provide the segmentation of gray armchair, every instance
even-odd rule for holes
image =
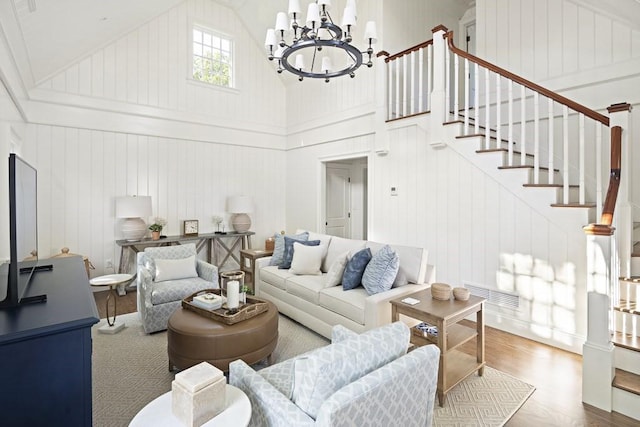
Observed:
[[[217,267],[198,259],[195,244],[175,245],[177,246],[150,247],[137,254],[137,303],[143,326],[146,333],[150,333],[166,329],[168,320],[175,310],[180,307],[182,299],[196,292],[206,289],[218,288],[218,271]]]

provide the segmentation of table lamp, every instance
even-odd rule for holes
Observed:
[[[247,232],[251,226],[251,220],[248,214],[253,211],[253,205],[252,198],[248,196],[233,196],[228,198],[227,202],[228,208],[228,212],[232,213],[231,220],[231,225],[236,232]]]
[[[145,235],[147,231],[146,221],[141,218],[147,218],[152,215],[152,204],[150,196],[126,196],[116,198],[116,218],[125,218],[121,226],[121,230],[124,238],[128,241],[134,241],[141,240]]]

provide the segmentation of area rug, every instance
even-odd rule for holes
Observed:
[[[136,312],[117,317],[127,325],[121,332],[111,335],[98,333],[97,329],[107,322],[103,319],[92,328],[93,346],[93,427],[114,427],[127,426],[136,413],[152,400],[170,390],[174,374],[168,371],[168,362],[166,348],[166,332],[145,335]],[[441,427],[448,426],[503,426],[533,392],[534,387],[497,370],[487,367],[482,378],[472,375],[447,394],[445,407],[436,406],[433,425]],[[294,356],[328,344],[328,340],[281,314],[279,321],[279,339],[274,355],[275,362],[288,359]]]

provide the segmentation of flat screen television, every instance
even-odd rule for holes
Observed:
[[[29,285],[35,271],[50,270],[52,265],[38,265],[37,201],[37,170],[12,152],[9,157],[9,186],[10,258],[9,262],[2,265],[0,277],[0,308],[13,307],[26,303],[41,302],[46,301],[46,295],[26,296]]]

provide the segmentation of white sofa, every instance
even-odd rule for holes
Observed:
[[[385,292],[369,295],[362,286],[344,292],[341,285],[325,288],[327,272],[336,256],[347,251],[355,251],[368,247],[374,255],[384,244],[367,241],[346,239],[338,237],[309,232],[309,240],[320,240],[327,248],[322,267],[323,275],[296,275],[287,270],[269,265],[270,257],[258,259],[256,263],[256,279],[255,288],[256,296],[272,301],[282,313],[324,336],[330,339],[332,327],[339,324],[359,333],[391,322],[391,305],[389,301],[429,287],[435,280],[435,267],[427,263],[428,251],[423,248],[394,245],[389,245],[400,257],[399,277],[406,278],[406,284],[392,288]]]

